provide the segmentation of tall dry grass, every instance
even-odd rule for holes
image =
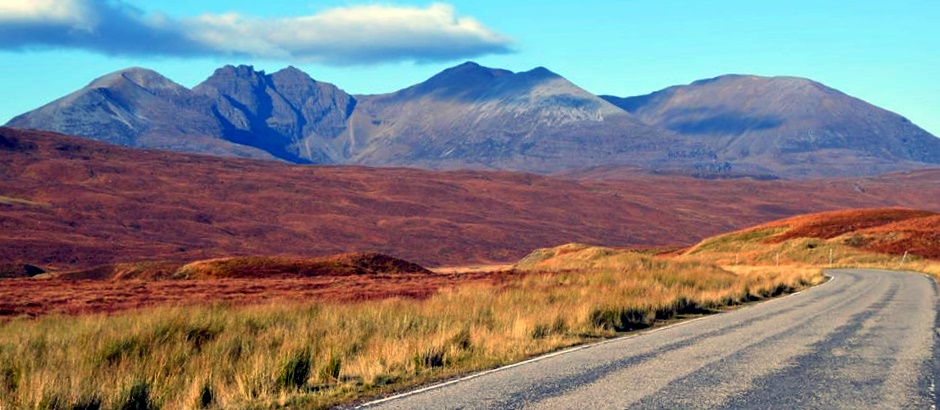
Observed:
[[[445,289],[427,300],[395,299],[348,304],[276,304],[260,306],[167,307],[111,315],[63,316],[11,319],[0,324],[0,409],[34,408],[314,408],[330,406],[472,371],[489,368],[599,338],[613,336],[685,314],[695,314],[797,289],[823,280],[818,270],[769,270],[735,273],[698,261],[675,262],[642,255],[585,247],[565,253],[573,259],[534,258],[521,265],[513,278],[498,285],[476,284]]]

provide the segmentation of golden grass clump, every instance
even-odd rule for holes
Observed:
[[[535,252],[517,265],[515,273],[496,283],[476,283],[445,288],[426,300],[396,299],[350,303],[287,303],[253,306],[164,307],[108,315],[21,317],[0,323],[0,408],[65,408],[88,404],[104,408],[120,408],[130,403],[141,408],[223,408],[326,407],[464,373],[492,367],[691,314],[697,314],[798,289],[822,281],[820,271],[767,269],[751,271],[729,271],[701,261],[668,260],[631,252],[577,245]]]

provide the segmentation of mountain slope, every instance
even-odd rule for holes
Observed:
[[[93,81],[87,86],[75,92],[32,111],[14,118],[8,123],[10,127],[46,130],[81,136],[101,141],[133,147],[166,149],[175,151],[266,159],[273,159],[271,155],[258,149],[225,141],[222,137],[222,129],[210,114],[210,102],[153,71],[140,68],[131,68],[106,75]]]
[[[332,84],[317,82],[301,71],[292,66],[268,75],[249,66],[226,66],[217,70],[213,75],[193,89],[194,93],[208,97],[212,102],[212,113],[222,127],[224,139],[241,144],[260,148],[280,158],[297,163],[334,163],[338,158],[326,149],[328,143],[345,130],[346,121],[356,104],[355,99]]]
[[[557,74],[541,67],[525,72],[515,73],[466,63],[447,70],[422,83],[390,94],[359,97],[360,104],[353,116],[345,149],[352,163],[372,165],[408,165],[440,169],[477,168],[535,171],[543,173],[604,164],[636,164],[651,168],[673,165],[677,158],[688,158],[689,162],[714,160],[709,153],[667,132],[645,125],[631,115],[578,87]]]
[[[688,250],[688,254],[710,254],[714,257],[732,258],[750,263],[757,259],[778,264],[782,261],[849,266],[879,262],[884,266],[885,260],[873,254],[887,254],[899,257],[887,266],[891,269],[907,267],[900,265],[918,258],[940,260],[940,248],[936,247],[940,239],[940,213],[906,208],[867,208],[863,209],[849,209],[802,215],[775,221],[707,239]]]
[[[765,168],[779,175],[794,177],[811,177],[845,175],[867,175],[940,163],[940,140],[900,116],[810,80],[792,77],[768,77],[730,75],[673,87],[643,96],[624,98],[604,96],[606,100],[635,115],[649,124],[667,129],[706,144],[726,161],[748,163]]]

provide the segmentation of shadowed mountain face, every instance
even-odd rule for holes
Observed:
[[[689,85],[672,87],[645,96],[622,98],[604,96],[606,100],[635,115],[651,125],[667,129],[694,140],[703,141],[722,158],[733,163],[750,163],[767,169],[776,174],[790,176],[858,175],[896,170],[917,166],[913,163],[940,163],[940,140],[900,116],[810,80],[791,77],[766,77],[731,75],[695,82]]]
[[[129,146],[307,163],[421,167],[435,169],[493,169],[586,175],[601,174],[579,170],[602,170],[603,175],[618,175],[617,169],[714,177],[788,177],[861,176],[940,164],[940,141],[903,118],[809,80],[785,77],[726,76],[670,88],[645,96],[624,98],[593,95],[543,67],[518,73],[466,63],[446,70],[420,84],[386,95],[351,96],[333,85],[316,81],[293,66],[268,75],[249,66],[224,66],[191,91],[147,69],[128,69],[99,78],[83,89],[11,120],[8,126],[61,132]]]
[[[255,71],[249,66],[227,66],[217,70],[209,79],[194,88],[194,92],[208,97],[212,103],[212,113],[224,130],[223,138],[240,144],[257,147],[287,161],[299,163],[332,163],[339,159],[326,150],[327,144],[343,132],[348,118],[356,104],[356,100],[333,85],[315,81],[298,69],[290,67],[270,75]]]
[[[269,75],[247,66],[226,66],[219,69],[208,79],[191,90],[174,83],[154,71],[136,68],[116,72],[97,79],[83,89],[10,121],[10,126],[67,133],[131,147],[164,149],[185,152],[266,159],[278,159],[298,163],[331,163],[335,160],[324,149],[325,143],[343,132],[346,120],[355,105],[355,99],[333,85],[317,82],[293,66]]]
[[[153,71],[139,68],[132,68],[109,74],[97,79],[84,88],[40,108],[12,119],[9,124],[16,127],[59,131],[111,143],[135,147],[166,149],[176,151],[266,159],[273,159],[269,153],[251,146],[233,143],[222,138],[223,130],[211,115],[211,106],[209,101]]]

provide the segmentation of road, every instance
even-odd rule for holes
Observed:
[[[831,281],[802,293],[636,335],[574,349],[364,405],[371,409],[607,409],[698,409],[713,408],[922,409],[936,408],[935,384],[940,356],[936,353],[937,290],[933,281],[920,274],[865,270],[833,270]]]

